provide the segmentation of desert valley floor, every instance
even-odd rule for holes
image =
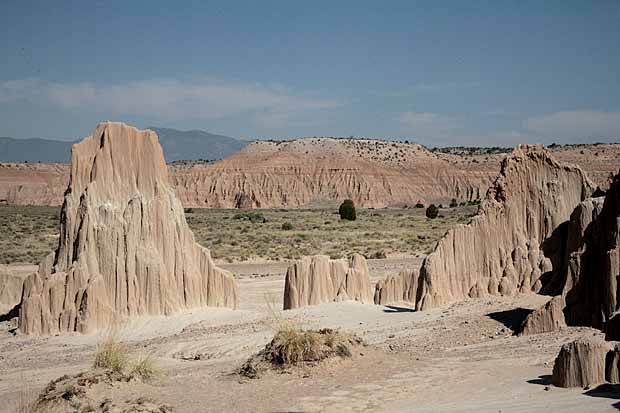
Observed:
[[[521,337],[513,335],[513,330],[529,311],[544,303],[549,298],[533,294],[472,300],[421,312],[406,307],[369,305],[352,302],[326,304],[281,312],[286,263],[257,263],[221,264],[236,274],[240,292],[240,308],[236,310],[210,308],[192,311],[169,317],[144,317],[121,326],[118,333],[135,354],[153,354],[160,372],[151,384],[135,382],[97,388],[101,398],[118,400],[142,397],[173,407],[177,412],[268,411],[313,411],[520,412],[543,411],[581,412],[617,411],[619,394],[607,393],[605,388],[581,389],[562,389],[549,385],[549,379],[554,359],[561,345],[586,334],[600,335],[599,330],[571,327],[555,332]],[[90,369],[101,334],[90,335],[70,334],[41,338],[10,334],[4,322],[0,343],[0,410],[12,411],[25,398],[33,398],[52,379]],[[368,344],[350,359],[325,362],[311,368],[294,369],[284,373],[272,372],[258,379],[243,378],[236,373],[242,363],[270,340],[279,324],[288,320],[312,328],[327,327],[358,334]],[[368,261],[373,283],[384,276],[420,264],[421,258],[388,258]],[[35,266],[12,265],[13,272],[29,273]]]

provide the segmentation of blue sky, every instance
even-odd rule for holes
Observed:
[[[0,136],[74,139],[89,134],[100,120],[121,120],[142,127],[151,125],[185,129],[199,129],[247,139],[310,136],[368,136],[412,139],[429,146],[454,145],[512,145],[522,142],[563,142],[620,141],[620,1],[311,1],[183,1],[34,2],[6,0],[0,6]]]

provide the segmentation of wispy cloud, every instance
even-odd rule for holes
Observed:
[[[267,85],[209,79],[193,80],[189,81],[164,79],[144,80],[105,85],[90,82],[78,83],[65,83],[49,82],[37,79],[26,79],[0,82],[0,103],[9,103],[20,100],[28,100],[46,103],[70,111],[88,111],[112,116],[127,115],[136,115],[159,119],[163,121],[191,119],[215,119],[234,116],[245,115],[254,122],[265,126],[284,125],[288,122],[305,118],[319,111],[336,107],[342,104],[339,100],[327,98],[318,98],[307,94],[294,91],[281,85]]]
[[[404,129],[415,136],[425,139],[446,138],[454,136],[457,130],[463,126],[463,116],[451,115],[427,112],[405,112],[400,114],[399,120]]]
[[[410,97],[425,93],[434,93],[438,92],[445,93],[449,91],[455,91],[463,89],[476,87],[481,84],[478,82],[446,82],[432,83],[422,82],[401,88],[397,90],[388,91],[387,93],[383,92],[378,93],[378,94],[389,97]]]
[[[526,128],[546,138],[554,139],[557,138],[563,141],[582,141],[596,139],[606,140],[611,139],[620,139],[620,112],[611,112],[587,110],[578,110],[574,111],[561,111],[549,114],[527,118],[524,123]]]

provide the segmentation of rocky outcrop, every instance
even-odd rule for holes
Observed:
[[[600,201],[592,200],[590,205],[585,203],[576,210],[574,215],[582,215],[586,218],[575,219],[579,224],[576,229],[571,231],[567,241],[569,250],[573,252],[568,256],[566,280],[562,294],[566,297],[565,317],[569,325],[582,325],[603,329],[607,321],[618,309],[618,277],[620,273],[620,234],[619,230],[620,212],[620,175],[617,175],[606,195],[601,208]]]
[[[450,163],[448,156],[441,157],[419,145],[411,143],[345,139],[317,138],[308,138],[284,142],[259,141],[251,144],[238,153],[216,163],[177,170],[172,179],[179,195],[186,205],[223,208],[270,208],[312,206],[340,202],[344,199],[352,199],[356,205],[364,207],[383,207],[402,203],[414,204],[420,201],[456,198],[466,200],[478,199],[491,181],[494,170],[477,164],[477,170],[469,173],[469,165]]]
[[[378,305],[383,305],[395,303],[415,303],[416,301],[418,275],[418,271],[414,270],[413,272],[404,271],[396,275],[388,276],[386,279],[378,281],[375,287],[374,298],[374,303]]]
[[[579,204],[571,215],[565,234],[559,242],[562,247],[556,254],[555,276],[553,283],[561,287],[557,300],[564,302],[562,311],[566,324],[576,326],[589,326],[607,331],[607,339],[614,340],[620,339],[620,320],[616,314],[619,308],[618,297],[618,277],[620,273],[620,235],[619,231],[620,211],[620,174],[614,179],[605,197],[588,199]],[[545,313],[549,309],[541,308],[538,312]]]
[[[605,380],[612,384],[620,384],[620,344],[616,343],[612,349],[608,352],[606,356],[605,367]]]
[[[556,296],[551,299],[541,308],[536,310],[527,317],[520,329],[520,335],[530,335],[554,331],[567,326],[563,312],[565,304],[562,296]]]
[[[99,124],[92,135],[72,147],[71,177],[62,208],[59,246],[55,253],[43,260],[38,271],[25,281],[19,321],[19,329],[26,334],[50,334],[69,331],[88,332],[134,316],[169,314],[185,309],[203,306],[237,307],[238,293],[232,274],[215,267],[208,250],[197,244],[185,220],[183,209],[169,184],[162,150],[154,131],[141,131],[122,123],[107,123]]]
[[[320,255],[302,258],[288,268],[285,279],[284,300],[284,310],[306,306],[337,301],[353,300],[370,304],[373,300],[368,270],[365,258],[357,253],[348,262],[342,259],[330,260],[328,256]]]
[[[605,366],[607,353],[610,347],[607,343],[600,339],[594,338],[582,338],[564,345],[555,360],[552,377],[552,382],[555,386],[562,387],[584,387],[599,384],[605,382]]]
[[[375,139],[351,139],[307,138],[284,142],[258,141],[222,161],[206,163],[195,162],[177,163],[169,166],[170,181],[184,207],[257,208],[312,206],[337,202],[347,198],[353,199],[356,205],[366,207],[448,201],[452,198],[466,200],[482,198],[495,177],[503,155],[492,150],[481,150],[477,152],[447,153],[432,151],[414,143],[394,142]],[[0,203],[18,204],[59,205],[63,202],[63,193],[69,179],[69,166],[57,164],[28,164],[0,163]],[[593,145],[561,146],[555,145],[548,149],[557,160],[578,164],[599,187],[606,189],[609,185],[609,175],[617,171],[617,160],[620,156],[620,144],[599,144]]]
[[[4,265],[0,265],[0,316],[6,316],[20,303],[21,299],[23,283],[23,278],[9,271],[8,267]]]
[[[423,310],[450,302],[492,294],[511,295],[520,292],[537,292],[542,289],[553,268],[553,264],[545,254],[545,249],[562,223],[568,219],[575,206],[591,194],[592,185],[582,170],[575,166],[558,163],[544,147],[524,145],[515,149],[502,163],[500,174],[487,193],[478,213],[470,224],[457,226],[449,231],[439,242],[435,250],[424,260],[420,273],[417,308]]]

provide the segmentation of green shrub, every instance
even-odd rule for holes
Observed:
[[[450,203],[450,208],[454,208],[458,206],[458,204],[456,200],[456,199],[453,198]]]
[[[426,210],[426,216],[430,219],[435,219],[438,215],[439,211],[437,207],[433,204],[431,204]]]
[[[354,204],[352,200],[348,199],[347,199],[340,205],[339,210],[339,214],[341,219],[345,219],[351,221],[356,220],[356,212]]]
[[[415,208],[422,209],[420,208],[424,208],[424,204],[420,203],[417,203],[415,206]]]
[[[293,229],[293,225],[289,222],[286,222],[282,224],[281,229],[287,231],[291,230]]]

